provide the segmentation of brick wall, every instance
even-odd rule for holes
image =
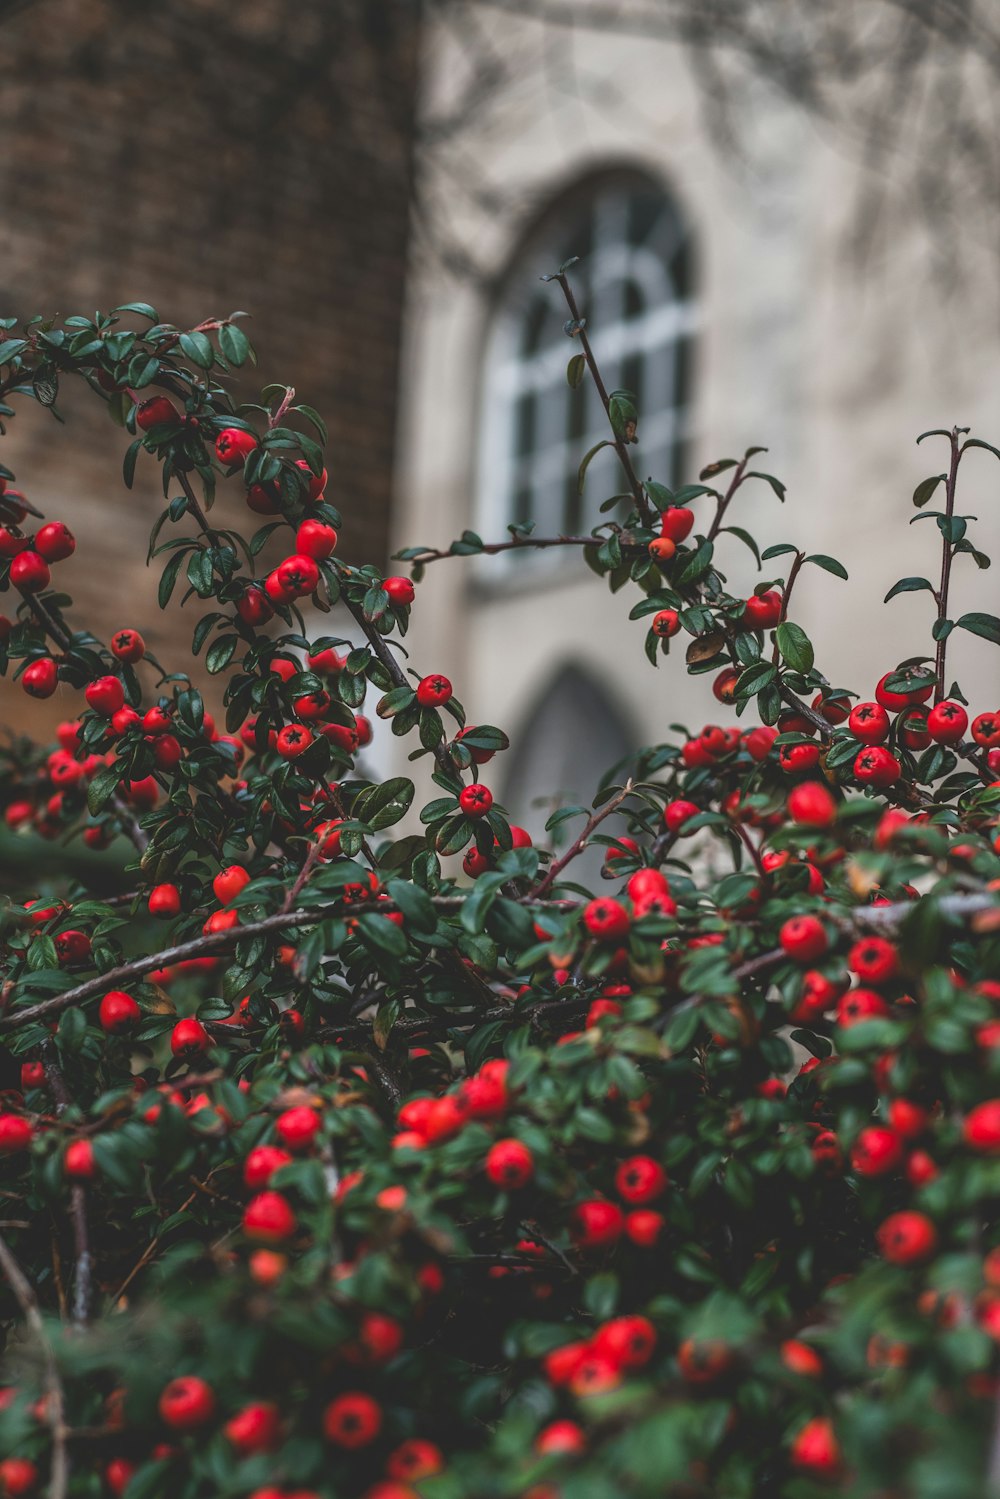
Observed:
[[[345,553],[377,561],[385,554],[394,440],[397,369],[408,225],[419,0],[156,0],[37,0],[0,26],[0,312],[19,315],[88,312],[134,299],[152,302],[163,319],[181,325],[244,308],[260,362],[252,382],[289,381],[330,423],[328,498],[345,514]],[[148,529],[161,504],[157,467],[142,458],[135,490],[124,491],[119,473],[127,436],[110,423],[86,391],[67,391],[60,403],[67,426],[25,402],[0,449],[30,499],[77,532],[80,547],[57,575],[78,603],[73,615],[103,636],[126,623],[142,629],[157,652],[184,663],[191,625],[175,610],[157,620],[154,576],[143,566]],[[17,687],[0,683],[0,723],[37,730],[78,709],[78,696],[63,688],[48,703],[35,704]],[[219,510],[252,521],[238,498],[226,497]]]

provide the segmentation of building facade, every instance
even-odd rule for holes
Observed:
[[[538,279],[567,259],[605,381],[640,395],[636,471],[664,483],[694,482],[704,464],[764,444],[756,463],[788,485],[785,506],[765,482],[746,486],[730,518],[768,545],[784,541],[841,558],[851,574],[847,583],[813,567],[797,589],[794,615],[817,641],[817,663],[833,683],[871,692],[878,675],[920,650],[932,655],[932,605],[919,592],[881,603],[899,576],[937,572],[938,538],[933,526],[908,526],[915,483],[947,465],[943,446],[914,445],[920,431],[959,423],[997,441],[997,268],[991,255],[970,252],[961,289],[932,281],[922,226],[906,219],[890,225],[882,257],[863,262],[848,246],[852,213],[867,164],[763,88],[747,122],[738,167],[710,132],[689,59],[666,43],[587,27],[585,2],[571,31],[487,7],[491,52],[518,59],[515,87],[473,111],[433,166],[450,236],[476,261],[478,276],[457,277],[433,255],[418,260],[410,277],[394,538],[397,545],[445,546],[467,528],[494,542],[531,515],[541,536],[589,529],[601,519],[600,504],[625,487],[610,449],[593,459],[579,494],[576,468],[605,431],[595,393],[568,387],[565,371],[574,347],[562,328],[568,314],[557,285]],[[688,678],[677,654],[653,670],[642,651],[646,629],[570,549],[433,563],[420,587],[408,644],[415,663],[450,676],[472,719],[500,723],[512,736],[512,751],[490,767],[491,786],[537,832],[555,795],[589,802],[598,775],[630,745],[659,742],[678,721],[695,729],[726,716],[701,678]],[[426,43],[422,108],[433,117],[453,117],[468,89],[468,60],[447,26]],[[1000,539],[996,461],[984,453],[967,462],[960,508],[980,516],[977,537],[987,553]],[[1000,701],[1000,661],[994,647],[959,631],[951,650],[956,674],[981,688],[980,711]],[[783,574],[780,559],[763,575],[736,537],[723,537],[717,559],[736,589]],[[955,578],[964,609],[995,609],[993,575],[964,560]]]

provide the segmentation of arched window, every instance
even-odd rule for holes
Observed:
[[[673,199],[646,176],[620,171],[594,179],[560,199],[529,237],[507,275],[488,341],[481,426],[478,521],[486,539],[502,535],[509,524],[534,520],[538,535],[570,533],[600,520],[599,504],[625,487],[614,451],[604,448],[589,466],[582,495],[577,474],[583,454],[609,434],[606,414],[589,376],[573,390],[566,379],[567,363],[577,349],[563,331],[567,313],[559,288],[538,279],[574,255],[580,258],[571,273],[581,311],[607,389],[626,389],[637,397],[639,444],[631,450],[638,474],[671,485],[677,481],[688,420],[691,349],[696,323],[689,233]],[[517,558],[551,558],[559,553],[524,553]]]

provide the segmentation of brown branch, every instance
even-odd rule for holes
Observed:
[[[87,1208],[86,1190],[82,1182],[73,1182],[70,1193],[70,1215],[73,1233],[75,1257],[73,1320],[79,1325],[85,1324],[89,1317],[93,1260],[90,1248]],[[55,1102],[57,1117],[61,1117],[71,1105],[72,1101],[59,1062],[54,1042],[48,1039],[42,1046],[43,1062],[47,1081]]]
[[[0,1234],[0,1267],[41,1350],[45,1371],[46,1398],[44,1404],[44,1416],[52,1434],[52,1452],[48,1494],[50,1499],[65,1499],[68,1487],[69,1469],[66,1448],[66,1429],[64,1420],[65,1400],[56,1357],[47,1334],[35,1292],[2,1234]]]
[[[544,876],[529,894],[529,898],[537,898],[546,894],[566,866],[584,850],[590,837],[603,820],[615,812],[633,792],[633,782],[631,777],[622,789],[598,810],[589,817],[583,829],[563,856],[552,863]]]
[[[555,278],[563,292],[575,328],[570,335],[578,339],[590,373],[611,425],[613,442],[643,524],[651,527],[654,519],[644,489],[635,472],[625,439],[619,435],[611,418],[610,399],[581,319],[577,303],[566,274],[561,271]]]
[[[396,553],[397,559],[415,565],[425,565],[433,561],[451,558],[484,555],[493,555],[517,549],[541,549],[572,546],[601,546],[607,538],[602,536],[589,535],[585,536],[531,537],[517,537],[504,542],[485,543],[474,552],[456,552],[450,549],[439,549],[427,548],[417,556],[402,558]],[[622,542],[622,552],[647,553],[648,548],[640,543]]]
[[[951,455],[945,489],[945,514],[947,518],[949,532],[954,510],[958,468],[962,450],[958,438],[969,429],[953,427],[950,435]],[[954,556],[954,548],[949,534],[942,534],[942,563],[939,587],[935,595],[938,609],[938,621],[947,619],[948,598],[952,563]],[[935,679],[934,702],[939,703],[945,696],[945,684],[947,639],[947,634],[937,641],[935,660]]]

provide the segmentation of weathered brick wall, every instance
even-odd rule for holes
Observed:
[[[245,308],[261,365],[244,386],[288,379],[330,422],[330,498],[345,515],[344,550],[373,560],[384,556],[393,453],[398,352],[407,239],[419,0],[156,0],[36,0],[0,27],[0,311],[11,314],[88,312],[131,300],[151,301],[163,319],[185,327],[206,317]],[[87,391],[65,391],[65,429],[27,402],[0,446],[21,487],[52,518],[65,519],[82,542],[76,556],[59,566],[58,581],[75,597],[78,617],[104,636],[124,624],[139,626],[166,659],[186,654],[190,625],[177,611],[157,620],[154,577],[144,566],[146,537],[161,500],[153,461],[141,460],[135,490],[124,491],[119,468],[128,437],[106,420]],[[77,710],[80,699],[63,687],[48,703],[35,704],[17,687],[1,684],[0,722],[37,729]],[[221,509],[255,523],[235,497]]]

